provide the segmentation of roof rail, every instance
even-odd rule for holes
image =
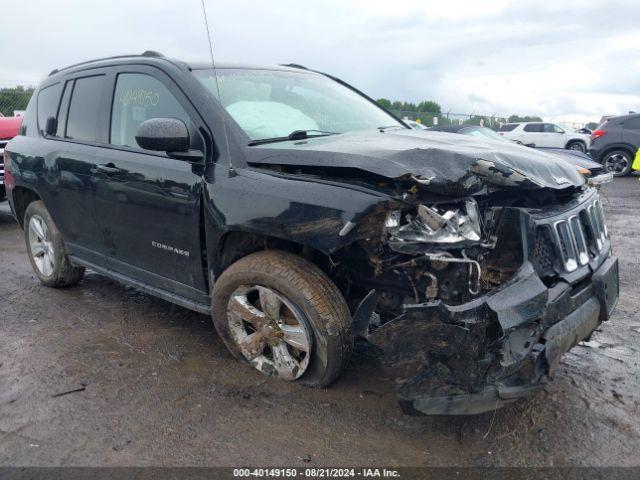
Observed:
[[[288,63],[290,64],[280,64],[280,66],[282,66],[294,68],[308,70],[308,68],[302,65],[293,63]]]
[[[50,72],[48,76],[51,76],[61,71],[83,65],[101,61],[111,60],[123,58],[138,57],[166,58],[159,52],[151,50],[148,50],[139,55],[131,54],[114,56],[95,59],[90,60],[81,62],[64,67],[59,69],[55,69]]]

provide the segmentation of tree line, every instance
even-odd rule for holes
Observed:
[[[426,100],[417,103],[409,102],[394,101],[384,98],[380,98],[376,102],[384,108],[400,116],[408,116],[426,125],[433,125],[434,121],[434,117],[438,117],[438,124],[445,124],[458,123],[461,116],[453,114],[451,116],[447,113],[443,114],[441,107],[436,101]],[[527,115],[523,116],[517,115],[512,115],[508,117],[496,117],[470,114],[466,119],[462,118],[463,124],[476,125],[484,124],[489,127],[497,127],[501,123],[530,122],[539,122],[544,121],[540,117]]]

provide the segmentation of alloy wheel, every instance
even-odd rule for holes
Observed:
[[[231,295],[227,308],[227,314],[231,335],[246,359],[258,370],[274,375],[283,380],[292,381],[301,377],[308,368],[312,346],[312,338],[311,329],[305,316],[291,302],[278,292],[263,286],[239,286]]]
[[[55,266],[55,252],[50,231],[42,217],[38,215],[33,215],[29,221],[29,240],[30,252],[36,267],[40,273],[46,277],[50,277],[53,274]]]
[[[615,153],[606,157],[604,164],[606,170],[615,174],[620,174],[626,171],[628,167],[629,163],[629,159],[625,155],[621,153]]]

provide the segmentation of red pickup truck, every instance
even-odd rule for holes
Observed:
[[[4,150],[6,145],[12,138],[18,134],[21,126],[22,118],[20,117],[4,117],[0,116],[0,201],[4,200],[6,195],[4,183]]]

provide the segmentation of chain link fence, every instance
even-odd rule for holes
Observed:
[[[507,119],[496,115],[468,114],[448,112],[447,113],[437,112],[403,111],[404,110],[391,110],[394,114],[400,118],[415,121],[429,127],[440,125],[470,125],[483,126],[497,130],[502,124],[507,123]]]
[[[16,116],[21,116],[26,108],[33,93],[33,89],[20,87],[16,88],[0,88],[0,112],[1,116],[9,117]]]

